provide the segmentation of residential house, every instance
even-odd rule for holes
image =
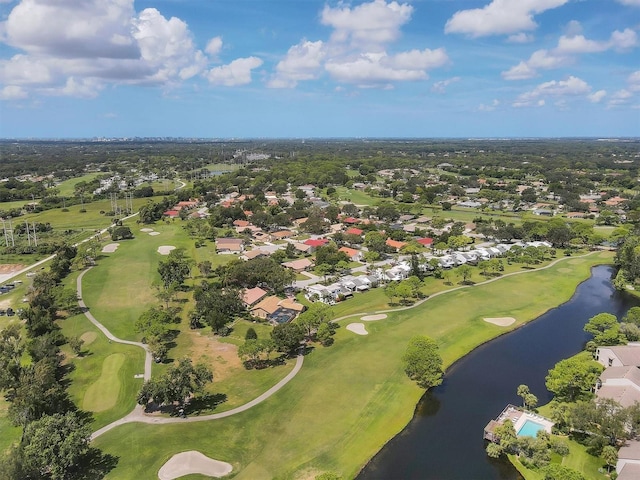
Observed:
[[[635,366],[618,366],[607,368],[602,372],[596,384],[596,397],[599,399],[605,398],[614,400],[623,407],[628,407],[640,401],[640,369]]]
[[[344,233],[348,235],[353,235],[362,236],[364,232],[363,231],[363,230],[354,227],[348,228]]]
[[[424,238],[419,238],[416,240],[418,244],[425,246],[430,248],[433,244],[434,241],[433,238],[427,237],[422,237]]]
[[[221,237],[216,239],[216,252],[220,254],[238,254],[242,253],[244,249],[243,244],[243,239],[239,238],[231,238]]]
[[[295,272],[300,272],[305,271],[309,269],[313,266],[313,262],[307,258],[303,258],[301,259],[294,260],[282,263],[282,267],[283,266],[292,270]]]
[[[262,231],[253,231],[252,236],[255,240],[263,242],[266,242],[270,240],[270,235]]]
[[[237,219],[238,220],[234,220],[233,224],[236,228],[237,229],[243,230],[243,229],[248,227],[251,223],[249,221],[245,220]]]
[[[312,238],[305,240],[303,243],[311,248],[309,252],[310,253],[314,253],[318,247],[325,246],[328,242],[329,244],[329,240],[324,238],[318,239],[310,239]]]
[[[616,467],[617,477],[618,480],[636,480],[640,478],[640,441],[636,440],[630,440],[618,450],[618,459]]]
[[[267,319],[267,318],[278,310],[281,299],[276,296],[269,296],[264,298],[252,308],[250,311],[253,316],[263,319]]]
[[[295,235],[293,231],[287,230],[282,230],[271,233],[271,237],[274,241],[287,239]]]
[[[297,242],[295,243],[293,243],[293,244],[297,251],[298,251],[304,254],[308,255],[312,254],[315,250],[312,246]]]
[[[261,249],[253,249],[241,255],[241,258],[245,260],[250,260],[256,258],[270,256],[271,252]]]
[[[266,291],[258,287],[255,287],[251,289],[246,289],[243,293],[243,302],[245,306],[250,307],[254,305],[264,298],[267,294]]]
[[[601,346],[596,349],[595,360],[607,367],[636,366],[640,365],[640,343],[630,343],[629,344],[617,346]]]
[[[403,247],[408,244],[406,242],[396,241],[389,238],[387,238],[385,244],[389,247],[397,252]]]
[[[360,262],[362,259],[362,252],[359,250],[354,249],[346,247],[342,247],[337,251],[342,252],[343,252],[349,257],[350,261],[356,262]]]

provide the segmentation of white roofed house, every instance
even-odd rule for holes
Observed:
[[[640,441],[636,440],[630,440],[618,450],[618,461],[616,467],[616,471],[618,475],[617,480],[636,480],[640,478]]]
[[[596,384],[596,397],[599,399],[612,399],[625,408],[631,406],[635,403],[640,401],[640,369],[635,366],[618,366],[616,367],[609,367],[602,372]]]
[[[596,350],[594,359],[606,367],[635,366],[640,366],[640,343],[630,343],[629,344],[616,346],[599,346]]]

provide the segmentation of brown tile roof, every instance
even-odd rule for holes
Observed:
[[[298,271],[303,270],[312,266],[313,262],[306,258],[302,258],[304,259],[300,259],[282,263],[282,266]]]
[[[255,288],[245,290],[243,296],[243,300],[246,305],[253,305],[267,295],[266,291],[258,287],[253,287]]]
[[[270,296],[265,298],[256,305],[250,310],[253,312],[259,310],[265,311],[268,316],[273,313],[279,308],[280,308],[279,304],[281,300],[278,296]]]

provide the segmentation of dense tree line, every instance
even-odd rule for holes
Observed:
[[[48,272],[42,272],[35,276],[29,296],[29,306],[19,315],[24,322],[25,339],[22,335],[22,327],[18,324],[12,324],[0,332],[0,388],[9,404],[8,417],[14,425],[22,427],[23,431],[21,441],[10,449],[0,462],[0,479],[51,479],[62,480],[102,478],[115,464],[115,459],[105,456],[98,450],[90,447],[90,416],[78,410],[66,390],[64,379],[70,369],[64,364],[60,346],[67,341],[55,321],[60,319],[61,312],[77,305],[76,292],[64,290],[58,282],[67,275],[76,252],[74,247],[66,246],[60,249]],[[79,351],[82,343],[72,339],[73,350]]]

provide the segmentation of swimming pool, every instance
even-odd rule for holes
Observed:
[[[517,435],[520,436],[525,436],[536,437],[537,432],[540,430],[544,430],[544,426],[534,421],[527,419],[520,429],[518,430]]]

